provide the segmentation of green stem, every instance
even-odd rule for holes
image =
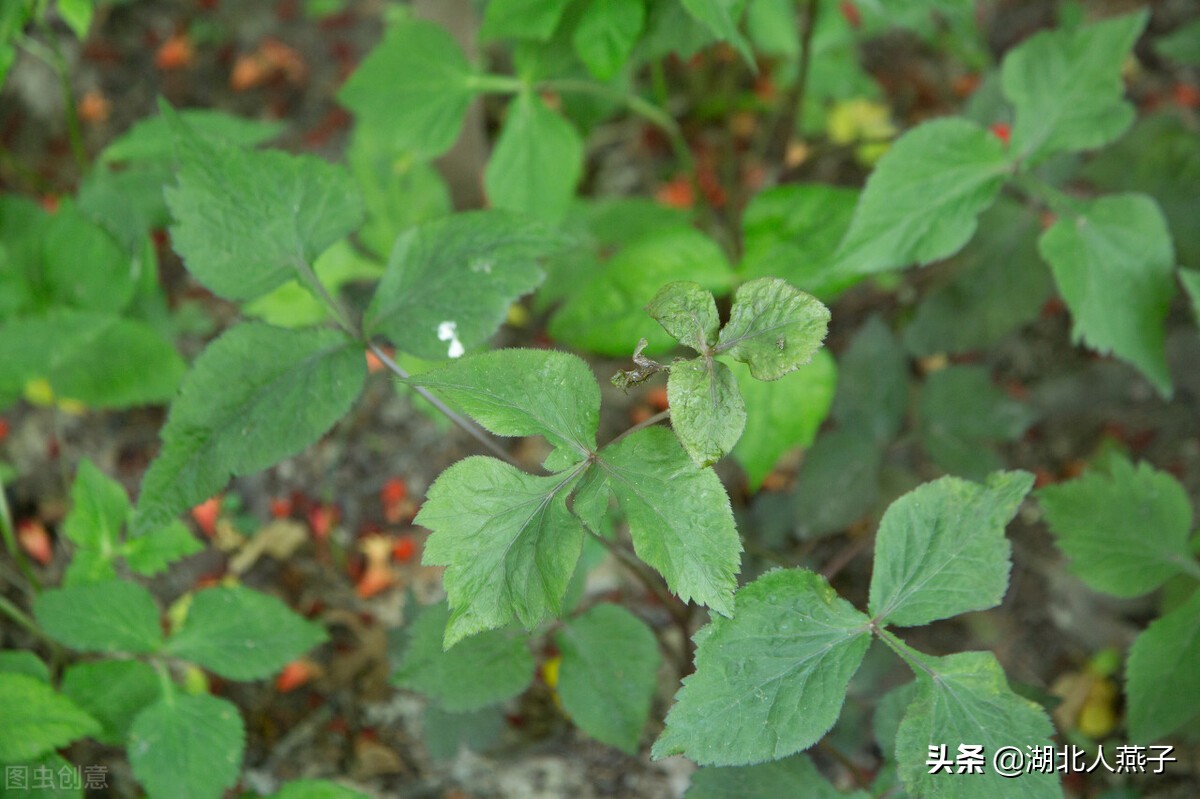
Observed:
[[[12,518],[4,488],[0,484],[0,532],[10,556],[35,592],[40,591],[41,586],[17,540]]]
[[[475,92],[506,94],[515,94],[524,90],[529,86],[526,82],[518,78],[504,75],[484,74],[474,74],[467,77],[466,82],[468,89]]]
[[[931,677],[935,675],[928,666],[913,657],[912,651],[903,641],[887,630],[877,626],[874,619],[871,624],[871,628],[878,638],[902,659],[915,673],[923,672]]]
[[[173,706],[176,692],[176,687],[170,675],[168,664],[163,660],[157,659],[153,661],[153,666],[158,676],[163,699],[169,706]]]
[[[1058,216],[1073,218],[1084,215],[1084,207],[1080,201],[1070,196],[1038,177],[1029,173],[1017,173],[1010,182],[1028,198],[1033,200],[1045,206]]]
[[[8,599],[0,594],[0,615],[6,616],[14,622],[39,638],[45,640],[47,640],[45,635],[37,625],[34,620]]]
[[[768,164],[782,163],[793,131],[802,126],[805,99],[810,71],[812,51],[812,40],[819,11],[819,0],[807,0],[802,11],[800,21],[800,48],[798,72],[796,81],[785,96],[771,130],[771,137],[766,151]]]
[[[38,28],[47,39],[48,45],[43,45],[27,37],[22,40],[22,45],[51,66],[58,76],[65,109],[68,137],[73,156],[81,173],[87,171],[88,161],[83,142],[79,119],[70,82],[70,76],[65,57],[59,44],[55,33],[47,22],[45,15],[38,15],[39,24]]]

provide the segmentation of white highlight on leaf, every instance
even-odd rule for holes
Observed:
[[[453,358],[460,358],[466,350],[457,336],[457,326],[456,322],[450,321],[444,321],[438,324],[437,335],[439,340],[450,342],[448,353],[448,357]]]

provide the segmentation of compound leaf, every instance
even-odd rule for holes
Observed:
[[[1134,108],[1123,98],[1124,90],[1121,74],[1127,57],[1149,18],[1148,12],[1142,11],[1073,29],[1039,32],[1011,50],[1004,59],[1001,75],[1004,94],[1015,107],[1016,115],[1011,137],[1012,150],[1022,159],[1037,161],[1055,153],[1097,148],[1117,138],[1134,121]]]
[[[499,327],[513,301],[537,287],[545,276],[538,260],[560,249],[566,241],[539,223],[504,211],[479,211],[454,215],[415,226],[397,239],[384,274],[367,311],[364,323],[368,334],[384,334],[405,351],[427,361],[455,358],[486,342]]]
[[[868,794],[862,790],[847,794],[834,787],[817,769],[807,755],[799,754],[781,760],[748,766],[708,767],[700,769],[693,775],[691,784],[683,799],[780,799],[784,797],[804,797],[808,799],[868,799]]]
[[[415,155],[432,158],[442,154],[453,145],[474,95],[470,82],[474,72],[449,32],[435,23],[411,19],[394,24],[387,32],[382,42],[373,49],[339,91],[338,100],[355,114],[360,125],[386,131],[396,147],[412,151]]]
[[[719,479],[711,469],[698,469],[669,430],[651,426],[601,450],[599,462],[625,514],[637,556],[664,576],[670,589],[684,601],[694,600],[726,616],[732,613],[732,595],[740,562],[741,547],[728,498]]]
[[[275,597],[242,587],[219,587],[199,591],[193,598],[183,624],[167,642],[167,652],[193,662],[225,678],[235,680],[253,680],[270,676],[328,638],[322,627],[301,617]]]
[[[698,467],[709,466],[731,451],[741,435],[747,420],[746,407],[735,376],[728,366],[708,356],[691,360],[675,362],[671,367],[667,389],[673,427],[688,454]]]
[[[424,564],[446,566],[444,582],[452,612],[445,630],[444,646],[449,649],[466,636],[507,625],[515,618],[528,629],[561,612],[563,598],[581,551],[584,533],[581,522],[567,510],[566,499],[573,475],[530,476],[496,459],[477,456],[464,459],[445,471],[435,480],[415,521],[433,531],[425,547]]]
[[[1111,352],[1137,367],[1163,396],[1170,397],[1172,387],[1164,351],[1164,321],[1175,289],[1173,244],[1165,221],[1154,199],[1141,194],[1110,195],[1081,203],[1079,216],[1061,218],[1039,238],[1039,251],[1050,264],[1058,287],[1073,317],[1073,337],[1100,351]]]
[[[705,354],[716,342],[720,320],[713,294],[693,281],[675,281],[664,286],[646,306],[646,310],[677,342]]]
[[[840,597],[820,575],[802,569],[772,571],[741,589],[736,595],[737,613],[733,618],[716,618],[693,637],[697,645],[695,673],[685,679],[666,720],[666,729],[652,750],[655,759],[680,753],[702,765],[742,765],[785,757],[813,745],[832,727],[840,712],[850,678],[858,668],[870,642],[869,619]]]
[[[582,171],[583,142],[571,123],[547,107],[540,97],[529,90],[518,95],[509,106],[507,117],[484,174],[484,186],[492,207],[522,212],[552,222],[558,222],[565,215]]]
[[[76,739],[100,732],[100,724],[68,698],[56,692],[45,682],[25,674],[1,673],[0,678],[0,707],[4,708],[4,735],[0,737],[0,763],[6,764],[29,760],[66,745]]]
[[[642,30],[645,16],[644,0],[593,0],[586,7],[573,33],[572,40],[576,54],[597,80],[607,80],[617,73],[626,62]]]
[[[1106,474],[1091,470],[1074,480],[1040,489],[1037,496],[1059,546],[1070,559],[1069,569],[1096,590],[1122,597],[1133,597],[1152,591],[1179,572],[1190,557],[1188,539],[1192,523],[1192,508],[1184,488],[1168,474],[1143,463],[1136,467],[1122,458],[1112,458]]]
[[[360,346],[344,334],[330,330],[287,330],[256,323],[237,325],[208,346],[192,365],[162,431],[163,448],[144,476],[135,516],[135,533],[148,533],[167,525],[176,514],[211,497],[222,488],[231,475],[244,475],[267,467],[313,443],[342,417],[360,392],[367,368]]]
[[[970,611],[991,608],[1000,602],[1007,587],[1010,567],[1010,546],[1004,535],[1004,527],[1015,515],[1034,478],[1026,472],[996,472],[981,485],[948,476],[922,485],[893,502],[880,521],[870,592],[869,611],[881,623],[912,627]]]
[[[533,675],[535,663],[523,639],[501,630],[490,630],[471,637],[445,651],[442,644],[452,612],[444,601],[423,608],[411,627],[408,646],[392,677],[393,684],[422,694],[439,702],[444,710],[457,713],[474,710],[503,701],[519,694],[529,685]]]
[[[163,637],[159,619],[159,610],[149,591],[135,583],[122,580],[74,586],[47,591],[38,595],[33,604],[35,618],[46,633],[65,646],[82,651],[127,653],[131,654],[156,652],[161,646]]]
[[[178,185],[164,190],[175,223],[171,229],[172,244],[193,276],[215,293],[230,300],[250,300],[304,274],[319,253],[360,226],[365,210],[355,182],[344,169],[311,156],[295,156],[277,151],[252,151],[195,135],[165,103],[161,110],[173,130],[178,161]]]
[[[607,603],[596,606],[567,622],[555,639],[562,656],[556,689],[565,710],[580,727],[595,739],[618,748],[629,754],[634,754],[649,713],[657,682],[656,673],[661,661],[656,636],[642,621],[621,607]]]
[[[102,730],[93,735],[97,740],[110,745],[119,746],[124,744],[130,726],[137,713],[159,698],[161,688],[158,676],[149,664],[134,660],[102,660],[104,661],[76,663],[68,667],[63,676],[62,693],[74,701],[101,724]]]
[[[1200,688],[1200,669],[1195,668],[1200,659],[1200,591],[1195,591],[1186,602],[1153,622],[1134,642],[1129,653],[1127,665],[1128,726],[1131,739],[1136,742],[1149,742],[1167,735],[1177,729],[1197,714],[1196,705],[1181,698],[1197,695]]]
[[[245,729],[237,708],[229,701],[206,694],[192,695],[179,693],[163,699],[141,712],[131,726],[127,748],[129,760],[135,775],[151,799],[218,799],[236,782],[240,772],[245,745]]]
[[[827,332],[830,312],[822,303],[778,278],[758,278],[742,284],[736,291],[729,321],[720,332],[716,350],[748,365],[752,375],[759,380],[775,380],[809,362],[820,346]]]
[[[834,395],[837,373],[835,362],[826,349],[817,352],[811,362],[778,380],[769,382],[752,379],[747,366],[737,363],[731,365],[747,410],[746,427],[731,454],[745,470],[751,490],[757,490],[783,453],[795,447],[807,447],[812,444],[818,430],[828,415]]]
[[[922,655],[905,647],[909,658],[918,664],[916,694],[897,732],[895,756],[904,785],[911,795],[939,799],[984,799],[1013,795],[1013,784],[1020,784],[1020,796],[1030,799],[1049,799],[1063,796],[1055,773],[1021,773],[1015,781],[996,772],[989,761],[1000,749],[1016,746],[1023,754],[1026,746],[1049,746],[1053,728],[1042,707],[1011,692],[1000,664],[990,652],[968,652],[939,658]],[[958,744],[983,746],[982,774],[930,773],[931,748],[946,746],[947,759],[955,759]]]
[[[406,381],[432,389],[496,435],[509,436],[543,435],[555,446],[570,449],[576,462],[596,448],[595,437],[599,422],[600,392],[594,375],[586,363],[576,356],[554,351],[522,349],[503,349],[468,357],[410,378]]]
[[[1007,178],[1011,162],[1000,139],[982,128],[960,117],[929,121],[905,133],[879,161],[860,197],[850,227],[838,250],[838,272],[854,274],[867,274],[919,264],[923,265],[956,253],[973,237],[979,214],[992,204]]]

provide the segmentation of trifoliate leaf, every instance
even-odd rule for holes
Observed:
[[[161,700],[140,713],[133,722],[128,739],[127,752],[134,774],[152,799],[175,797],[179,799],[218,799],[236,782],[240,772],[245,745],[245,729],[237,708],[229,701],[206,694],[195,695],[175,694]]]
[[[458,214],[422,224],[402,234],[393,248],[386,271],[367,310],[364,326],[369,334],[384,334],[404,351],[428,360],[455,358],[483,344],[497,331],[513,301],[536,288],[545,275],[538,261],[563,247],[565,240],[537,222],[502,211],[482,211]]]
[[[1138,636],[1130,650],[1126,670],[1128,705],[1128,727],[1132,741],[1146,743],[1166,736],[1198,714],[1195,704],[1183,698],[1196,696],[1200,688],[1200,670],[1195,666],[1200,660],[1200,591],[1196,591],[1186,602],[1155,621]]]
[[[753,376],[761,380],[775,380],[809,362],[826,336],[830,314],[828,309],[813,297],[776,278],[758,278],[742,284],[736,291],[729,321],[720,332],[716,350],[748,365]]]
[[[577,725],[595,739],[618,748],[629,754],[634,754],[649,713],[657,682],[656,673],[661,661],[656,637],[646,624],[621,607],[611,604],[600,604],[566,623],[555,639],[562,654],[556,689],[566,711]]]
[[[664,576],[671,591],[685,601],[693,600],[723,615],[732,614],[732,596],[740,563],[741,545],[726,492],[712,469],[697,469],[671,432],[658,426],[638,431],[601,451],[599,463],[625,514],[637,556]]]
[[[549,39],[556,29],[569,0],[492,0],[486,7],[480,33],[486,39],[506,38],[544,40]]]
[[[681,344],[704,354],[716,343],[720,320],[713,294],[692,281],[677,281],[668,284],[661,289],[646,307],[647,313],[661,325],[663,329]]]
[[[553,445],[571,450],[574,462],[581,460],[596,448],[595,434],[599,423],[600,391],[592,371],[582,359],[565,353],[544,350],[504,349],[468,357],[410,378],[407,382],[430,388],[495,435],[514,436],[544,435]]]
[[[1171,476],[1144,463],[1136,467],[1119,456],[1110,460],[1107,474],[1091,470],[1075,480],[1043,488],[1037,495],[1058,545],[1070,559],[1069,569],[1096,590],[1122,597],[1134,597],[1154,590],[1180,571],[1191,559],[1188,542],[1193,516],[1191,504],[1182,486]]]
[[[492,630],[474,635],[449,649],[443,650],[443,640],[451,614],[445,601],[423,608],[411,627],[409,644],[391,679],[397,686],[418,692],[439,702],[445,710],[453,712],[471,711],[503,701],[519,694],[527,688],[532,679],[535,663],[523,638],[506,631]]]
[[[882,624],[914,626],[999,604],[1008,585],[1011,549],[1003,531],[1034,482],[1032,475],[1022,472],[997,472],[982,485],[947,476],[921,486],[893,502],[880,521],[870,593],[869,612]]]
[[[801,754],[776,761],[747,766],[713,767],[702,768],[693,775],[691,784],[682,799],[781,799],[785,797],[803,797],[807,799],[868,799],[868,794],[861,790],[848,794],[841,792],[818,771],[808,756]]]
[[[751,45],[738,28],[738,21],[746,5],[746,0],[682,0],[683,7],[697,20],[703,23],[711,32],[731,45],[740,53],[752,70],[756,68],[756,63]]]
[[[322,251],[360,226],[363,216],[363,204],[354,180],[341,168],[311,156],[294,156],[278,151],[253,151],[196,136],[165,103],[161,109],[173,131],[179,165],[178,185],[164,191],[175,222],[171,229],[172,244],[194,277],[218,295],[233,300],[252,299],[304,274]]]
[[[231,475],[242,475],[263,469],[307,447],[341,418],[359,394],[367,371],[360,344],[333,330],[287,330],[254,323],[238,325],[210,344],[191,367],[162,432],[163,448],[144,476],[135,516],[135,532],[145,535],[167,525],[178,513],[210,498],[223,487]]]
[[[769,382],[752,379],[747,366],[737,363],[730,364],[745,402],[748,416],[744,431],[731,453],[745,470],[751,490],[757,490],[783,454],[792,448],[810,446],[829,412],[834,395],[837,376],[835,362],[826,349],[817,352],[811,362],[779,380]]]
[[[381,43],[372,50],[339,91],[338,100],[355,114],[358,124],[387,132],[396,147],[412,151],[415,155],[430,158],[440,155],[453,145],[474,95],[470,81],[475,73],[449,32],[433,22],[411,19],[392,24]]]
[[[882,445],[890,442],[900,430],[908,405],[908,362],[903,349],[885,322],[876,315],[862,325],[840,359],[839,383],[831,413],[841,427],[863,430]]]
[[[33,602],[34,616],[44,631],[61,644],[81,651],[137,654],[155,652],[161,647],[163,635],[159,620],[159,611],[151,594],[141,585],[124,581],[111,581],[44,591]]]
[[[812,746],[831,728],[840,713],[849,680],[857,669],[870,643],[869,620],[836,593],[821,576],[801,569],[772,571],[737,591],[737,614],[732,618],[716,618],[696,635],[696,672],[685,679],[666,720],[666,729],[653,748],[655,759],[680,753],[702,765],[743,765],[784,757]]]
[[[1175,264],[1170,235],[1163,216],[1154,200],[1144,195],[1127,194],[1107,196],[1081,203],[1079,216],[1061,218],[1039,238],[1039,251],[1051,265],[1058,288],[1073,317],[1073,337],[1102,352],[1111,352],[1137,367],[1165,398],[1172,394],[1171,380],[1164,353],[1164,322],[1175,287],[1173,276]]]
[[[508,625],[514,618],[528,629],[561,612],[563,597],[581,551],[584,529],[565,507],[574,475],[531,476],[495,459],[477,456],[468,458],[443,471],[429,490],[416,522],[434,531],[425,546],[424,564],[447,566],[443,580],[452,612],[443,638],[446,649],[472,634]]]
[[[743,246],[744,254],[739,268],[748,277],[778,277],[823,299],[833,296],[859,280],[858,276],[834,273],[835,253],[850,224],[859,194],[858,190],[820,184],[790,184],[765,190],[752,199],[742,216]],[[794,42],[794,37],[789,30],[787,40]]]
[[[1003,464],[998,454],[991,448],[993,444],[1019,438],[1035,419],[1028,406],[1008,396],[994,385],[986,368],[979,366],[956,366],[936,371],[930,375],[922,388],[919,403],[919,432],[925,449],[939,466],[946,471],[970,479],[982,479],[990,472],[1001,468]]]
[[[579,286],[551,320],[549,331],[554,338],[576,347],[603,354],[627,356],[641,338],[648,339],[647,354],[662,353],[674,345],[672,338],[648,316],[644,308],[664,285],[672,281],[691,280],[707,290],[722,293],[732,285],[734,275],[724,254],[713,240],[688,226],[657,231],[638,239],[621,250],[590,280]]]
[[[57,693],[45,682],[24,674],[0,673],[0,707],[4,707],[4,735],[0,737],[0,764],[10,764],[31,759],[66,745],[79,738],[100,732],[100,724],[69,699]]]
[[[1006,180],[1011,163],[999,138],[963,118],[946,118],[925,123],[903,134],[879,161],[859,199],[851,225],[837,252],[839,273],[866,274],[928,263],[956,253],[972,238],[978,215],[991,205]]]
[[[645,14],[644,0],[594,0],[587,4],[572,36],[575,51],[594,77],[602,81],[607,80],[617,73],[626,62],[642,30]]]
[[[936,799],[985,799],[1013,795],[1013,785],[1020,785],[1020,796],[1030,799],[1048,799],[1062,797],[1057,775],[1050,771],[1022,773],[1016,780],[997,773],[992,766],[992,757],[1003,747],[1016,747],[1024,754],[1026,746],[1049,746],[1053,728],[1042,707],[1011,692],[1002,669],[992,653],[970,652],[937,658],[906,650],[916,664],[917,685],[914,699],[898,729],[895,755],[905,787],[911,795]],[[931,747],[945,746],[947,759],[957,760],[959,745],[982,746],[982,774],[930,773]]]
[[[709,466],[731,451],[741,435],[747,420],[746,406],[739,389],[737,380],[728,366],[708,356],[686,361],[678,361],[672,365],[667,386],[672,426],[688,454],[698,467]]]
[[[273,596],[241,587],[229,588],[218,587],[204,590],[194,594],[182,627],[168,640],[166,648],[170,654],[195,663],[225,678],[235,680],[253,680],[268,677],[328,638],[323,628],[301,617]]]
[[[536,93],[526,91],[518,95],[510,105],[505,123],[485,170],[484,185],[491,207],[521,212],[551,222],[557,222],[565,215],[582,171],[583,142],[571,123],[547,107]]]
[[[1149,12],[1142,11],[1067,30],[1043,31],[1030,37],[1007,54],[1002,65],[1002,83],[1005,96],[1015,106],[1016,116],[1011,136],[1011,148],[1016,155],[1027,161],[1037,161],[1055,153],[1097,148],[1117,138],[1134,120],[1134,109],[1123,97],[1122,70],[1129,53],[1149,18]]]
[[[68,667],[63,676],[62,693],[102,724],[102,730],[94,734],[95,739],[115,747],[123,745],[133,719],[143,709],[159,698],[161,689],[159,677],[151,666],[136,660],[103,660],[105,661],[77,663]]]

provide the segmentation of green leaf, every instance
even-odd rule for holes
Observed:
[[[532,39],[542,41],[549,39],[556,29],[569,0],[488,0],[480,32],[485,39],[511,38],[518,39]]]
[[[896,738],[899,727],[916,691],[917,683],[913,681],[902,684],[888,691],[876,704],[872,720],[872,724],[875,741],[880,750],[887,755],[893,755],[896,747]]]
[[[235,680],[254,680],[268,677],[328,638],[323,628],[301,617],[275,597],[245,588],[208,588],[195,594],[182,627],[168,639],[166,649],[170,654],[193,662],[225,678]]]
[[[120,484],[109,478],[88,459],[84,459],[80,462],[71,491],[71,510],[66,517],[63,530],[68,539],[80,547],[108,552],[115,549],[118,545],[121,530],[130,511],[130,505],[124,489]]]
[[[990,472],[1002,468],[1002,460],[990,446],[994,443],[1018,439],[1033,422],[1033,412],[1024,404],[1009,397],[993,384],[988,370],[981,366],[956,366],[934,372],[927,379],[922,389],[918,408],[920,419],[919,430],[923,446],[942,469],[970,479],[982,479]]]
[[[397,686],[418,692],[438,701],[447,711],[458,712],[474,710],[504,701],[521,693],[531,682],[535,665],[524,640],[505,631],[493,630],[475,635],[445,651],[441,643],[451,620],[451,613],[445,601],[423,608],[411,627],[409,644],[391,679]]]
[[[736,363],[731,365],[748,413],[745,429],[732,452],[746,473],[751,490],[757,490],[783,454],[794,447],[807,447],[812,444],[818,430],[828,415],[834,397],[837,374],[835,362],[826,349],[815,353],[813,360],[796,371],[776,381],[768,382],[752,379],[747,366]]]
[[[1020,786],[1020,797],[1039,799],[1062,796],[1056,773],[1032,772],[1021,774],[1017,782],[994,771],[989,760],[1000,748],[1016,746],[1023,754],[1026,746],[1049,746],[1053,728],[1042,707],[1011,692],[999,663],[991,653],[971,652],[936,658],[905,649],[916,665],[917,685],[915,696],[898,730],[895,756],[904,785],[911,795],[936,799],[987,799],[1013,795],[1014,784]],[[982,774],[929,774],[930,747],[945,746],[948,759],[955,759],[959,744],[982,745],[985,760]]]
[[[572,463],[585,459],[596,447],[595,437],[599,422],[600,392],[591,368],[577,356],[555,351],[523,349],[502,349],[468,357],[410,378],[405,382],[430,388],[492,433],[503,436],[544,435],[550,443],[567,451]]]
[[[236,707],[227,700],[205,694],[197,695],[175,694],[152,705],[135,718],[130,731],[127,750],[133,772],[151,799],[218,799],[236,782],[240,772],[245,745],[245,729]]]
[[[1200,322],[1200,270],[1190,270],[1180,269],[1178,273],[1179,278],[1191,300],[1194,315],[1197,321]]]
[[[172,563],[184,557],[198,553],[204,548],[186,526],[177,520],[168,523],[160,528],[134,536],[128,536],[122,548],[122,552],[130,569],[137,574],[144,576],[153,576],[163,571]]]
[[[645,9],[643,0],[594,0],[587,4],[572,36],[575,52],[596,79],[604,81],[616,74],[626,62],[642,30],[645,19]]]
[[[142,534],[166,526],[176,514],[213,496],[232,476],[258,471],[306,448],[343,416],[358,395],[366,375],[366,362],[357,342],[333,330],[285,330],[251,322],[232,328],[205,349],[188,374],[161,434],[164,446],[144,476],[135,516],[135,531]]]
[[[1104,353],[1113,352],[1116,356],[1136,366],[1165,398],[1172,394],[1171,380],[1164,353],[1164,322],[1175,288],[1173,275],[1175,264],[1170,234],[1158,206],[1150,196],[1129,194],[1103,197],[1080,204],[1079,216],[1061,218],[1039,238],[1039,251],[1051,265],[1058,288],[1073,317],[1073,337]]]
[[[256,318],[276,326],[294,328],[314,325],[331,318],[327,304],[297,281],[288,281],[269,293],[244,304],[241,309],[244,315]],[[377,281],[383,272],[383,266],[359,253],[347,239],[334,244],[320,255],[313,266],[314,275],[330,296],[337,297],[345,285],[358,281]]]
[[[697,469],[670,431],[657,426],[638,431],[601,451],[598,462],[625,514],[637,556],[664,576],[671,591],[686,602],[693,600],[727,616],[732,613],[732,596],[740,563],[741,544],[734,523],[728,497],[712,469]]]
[[[821,184],[791,184],[766,189],[751,200],[742,217],[743,255],[739,269],[748,277],[778,277],[823,299],[832,297],[859,280],[858,276],[839,274],[833,270],[836,252],[849,227],[859,195],[859,190]],[[794,35],[789,28],[786,39],[795,42]]]
[[[657,682],[656,675],[661,660],[655,635],[641,620],[619,606],[605,603],[595,606],[583,614],[568,621],[555,638],[562,656],[557,687],[564,709],[580,728],[599,741],[614,746],[631,755],[636,753],[641,733],[648,717]]]
[[[979,232],[963,252],[956,271],[950,281],[937,286],[924,297],[913,319],[904,329],[904,341],[909,351],[919,356],[961,352],[990,347],[1016,328],[1035,319],[1052,289],[1052,278],[1039,259],[1036,249],[1037,220],[1035,215],[1015,202],[1002,198],[980,218]]]
[[[66,745],[79,738],[98,733],[100,729],[99,723],[67,698],[57,693],[45,682],[23,674],[0,673],[0,707],[4,707],[4,735],[0,737],[0,763],[9,764],[31,759]]]
[[[538,223],[503,211],[483,211],[457,214],[420,225],[399,236],[385,272],[363,320],[368,333],[386,335],[403,350],[426,360],[454,358],[485,343],[501,325],[512,302],[537,287],[545,275],[537,260],[556,252],[566,241]]]
[[[1012,151],[1025,161],[1037,161],[1055,153],[1094,149],[1114,140],[1129,127],[1135,116],[1134,108],[1125,100],[1121,74],[1124,64],[1149,17],[1147,10],[1068,30],[1042,31],[1030,37],[1008,53],[1002,64],[1002,85],[1005,96],[1014,105],[1016,113],[1011,138]]]
[[[0,674],[19,674],[31,677],[48,684],[50,683],[50,676],[48,667],[38,656],[31,652],[20,650],[0,650]]]
[[[93,0],[58,0],[56,7],[59,15],[79,40],[86,40],[94,12]]]
[[[556,223],[565,215],[582,171],[583,143],[573,126],[561,116],[548,108],[538,95],[531,91],[522,91],[510,104],[506,120],[485,171],[483,184],[492,207],[521,212]]]
[[[412,151],[418,157],[431,158],[441,155],[453,145],[474,95],[471,81],[474,71],[450,34],[432,22],[411,19],[392,24],[381,43],[372,50],[338,92],[338,100],[355,114],[358,125],[387,132],[396,147]]]
[[[785,797],[803,797],[807,799],[868,799],[869,795],[862,790],[847,794],[834,787],[816,768],[809,757],[801,754],[776,761],[747,766],[717,767],[701,768],[693,775],[691,785],[682,799],[781,799]]]
[[[278,793],[272,795],[270,799],[369,799],[367,795],[327,780],[297,780],[286,783],[282,786]]]
[[[34,616],[45,632],[61,644],[82,651],[137,654],[156,652],[161,646],[163,637],[159,619],[159,610],[149,591],[134,582],[112,581],[45,591],[37,596],[33,604]]]
[[[217,110],[189,109],[175,112],[179,119],[196,135],[204,139],[244,147],[253,147],[278,136],[286,127],[283,122],[258,120],[239,117]],[[165,116],[142,118],[105,148],[98,158],[103,163],[138,162],[168,160],[174,157],[174,144],[171,125]]]
[[[1154,50],[1184,66],[1200,66],[1200,19],[1196,19],[1181,26],[1168,35],[1157,39]]]
[[[0,790],[0,795],[6,799],[84,799],[82,779],[78,785],[73,784],[80,768],[55,752],[51,752],[37,758],[6,768],[6,784]],[[22,787],[16,787],[16,780],[7,776],[13,773],[8,768],[18,770],[22,777],[26,778]],[[65,779],[63,769],[72,774],[70,779]]]
[[[714,297],[711,293],[692,281],[677,281],[668,284],[661,289],[646,307],[646,311],[678,342],[701,353],[707,353],[716,342],[720,321]]]
[[[443,579],[452,611],[445,633],[445,648],[475,633],[504,626],[515,618],[528,629],[562,611],[562,600],[580,554],[584,531],[579,521],[566,508],[566,496],[576,474],[534,477],[496,459],[474,456],[463,460],[443,472],[434,482],[415,521],[433,531],[425,547],[423,563],[448,567]]]
[[[758,278],[742,284],[736,291],[729,321],[721,331],[716,350],[748,365],[753,376],[760,380],[775,380],[809,362],[822,343],[827,331],[830,313],[826,307],[810,295],[800,291],[778,278]]]
[[[821,576],[801,569],[773,571],[742,588],[737,595],[737,615],[731,619],[716,618],[696,634],[696,672],[685,679],[666,720],[666,729],[653,748],[655,759],[680,753],[702,765],[742,765],[781,758],[812,746],[832,727],[840,712],[849,680],[857,669],[870,643],[869,619],[836,594]]]
[[[869,611],[878,622],[901,626],[915,626],[1000,604],[1008,584],[1011,548],[1003,533],[1034,481],[1028,472],[996,472],[982,485],[947,476],[923,485],[894,501],[882,518],[876,540],[874,567],[870,589]]]
[[[636,59],[641,62],[648,62],[674,54],[684,61],[715,41],[712,31],[684,8],[677,0],[646,0],[647,15],[642,39],[636,47]]]
[[[746,4],[746,0],[682,0],[683,7],[697,20],[704,24],[713,34],[729,43],[740,53],[752,70],[756,70],[756,62],[749,42],[738,29],[737,24]]]
[[[1192,507],[1184,489],[1173,477],[1142,462],[1136,468],[1124,458],[1111,458],[1107,474],[1093,469],[1075,480],[1043,488],[1037,495],[1058,545],[1070,559],[1069,569],[1096,590],[1122,597],[1134,597],[1156,589],[1177,573],[1184,571],[1191,559],[1188,541],[1193,519]]]
[[[992,204],[1008,176],[1010,161],[1001,140],[982,128],[960,117],[929,121],[907,132],[893,144],[874,169],[859,200],[850,227],[838,250],[838,272],[853,274],[869,274],[918,264],[923,265],[956,253],[974,236],[977,216]]]
[[[879,316],[872,316],[859,329],[841,358],[839,384],[831,413],[842,427],[864,430],[879,443],[884,444],[891,441],[901,429],[908,406],[908,361],[903,349],[885,322]]]
[[[160,697],[160,680],[151,666],[137,660],[106,660],[69,665],[63,676],[62,693],[101,723],[102,730],[93,734],[98,741],[114,746],[123,746],[134,717],[143,709]]]
[[[6,365],[0,372],[0,407],[21,396],[27,382],[46,380],[56,400],[73,400],[92,407],[124,408],[164,401],[173,395],[186,367],[172,346],[147,324],[113,315],[71,310],[63,308],[42,317],[19,318],[0,325],[0,361]]]
[[[480,710],[462,713],[447,712],[435,704],[428,704],[421,720],[422,738],[430,757],[435,761],[453,760],[464,746],[476,752],[485,752],[497,743],[507,726],[507,720],[502,706],[491,705]]]
[[[1173,732],[1198,714],[1195,704],[1183,698],[1196,696],[1200,688],[1200,669],[1195,668],[1200,659],[1200,592],[1194,592],[1186,602],[1153,622],[1137,638],[1130,649],[1126,670],[1128,705],[1128,730],[1133,742],[1149,742],[1163,737]]]
[[[644,309],[664,284],[679,280],[692,280],[707,290],[722,293],[732,285],[734,275],[723,252],[710,238],[687,226],[657,231],[638,239],[621,250],[590,280],[581,284],[550,321],[549,332],[554,338],[572,346],[601,354],[627,356],[641,338],[648,339],[647,354],[661,353],[673,346],[673,339],[649,318]]]
[[[171,229],[172,244],[194,276],[214,293],[231,300],[252,299],[311,271],[311,264],[322,251],[361,225],[364,207],[355,183],[344,169],[310,156],[294,156],[278,151],[256,152],[199,137],[164,103],[161,110],[173,130],[179,167],[178,186],[166,188],[165,196],[176,222]]]
[[[92,311],[116,313],[125,308],[133,298],[139,273],[138,265],[132,263],[129,255],[106,230],[88,219],[72,204],[68,204],[51,217],[47,223],[41,248],[40,271],[37,279],[38,289],[50,304],[64,304]]]
[[[672,363],[667,386],[672,425],[684,448],[698,467],[709,466],[731,451],[741,435],[747,420],[746,407],[733,372],[725,364],[708,357]]]
[[[793,532],[801,539],[816,538],[840,531],[871,514],[879,493],[879,474],[883,457],[882,447],[877,441],[860,429],[842,426],[820,436],[806,454],[796,479],[796,489],[791,499]]]

